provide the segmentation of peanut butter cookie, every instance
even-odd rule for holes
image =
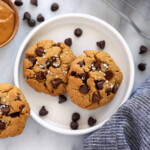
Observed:
[[[16,87],[10,84],[5,83],[1,83],[0,86],[0,138],[4,138],[9,137],[7,136],[13,137],[17,135],[21,134],[25,126],[26,121],[29,116],[30,112],[30,110],[29,106],[19,88]]]
[[[66,93],[66,88],[68,81],[67,77],[68,73],[68,68],[73,60],[76,58],[72,51],[71,50],[68,46],[62,43],[55,43],[51,40],[47,40],[43,41],[40,41],[35,44],[31,45],[26,52],[26,57],[24,61],[24,77],[26,77],[26,82],[33,88],[38,92],[43,92],[50,95],[55,96]]]
[[[87,55],[86,56],[82,55],[81,55],[74,60],[71,64],[69,73],[68,78],[68,84],[67,91],[71,100],[76,104],[82,108],[87,109],[94,109],[99,107],[108,103],[112,100],[116,93],[122,81],[123,76],[119,68],[115,63],[113,60],[106,52],[102,51],[87,50],[83,52]]]

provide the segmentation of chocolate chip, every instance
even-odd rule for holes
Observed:
[[[76,72],[74,71],[72,71],[71,74],[71,76],[76,76]]]
[[[146,63],[141,63],[138,65],[138,69],[141,71],[144,71],[146,68]]]
[[[36,25],[36,21],[34,19],[30,19],[29,21],[28,19],[28,24],[30,27],[34,27]]]
[[[100,60],[96,60],[92,65],[96,70],[101,70],[101,61]]]
[[[25,106],[25,105],[21,105],[19,108],[19,109],[21,113],[23,109]]]
[[[109,96],[112,90],[113,89],[109,88],[104,91],[108,94],[106,95]]]
[[[40,57],[42,57],[45,53],[43,48],[36,48],[35,50],[35,54]]]
[[[147,52],[148,48],[146,46],[142,45],[141,47],[140,45],[140,50],[139,54],[143,54]]]
[[[105,41],[104,40],[102,41],[97,42],[97,46],[102,49],[106,48],[105,47]]]
[[[62,81],[61,79],[55,79],[51,81],[51,83],[54,89],[58,89],[57,88],[59,85],[60,83],[61,85]]]
[[[22,6],[23,4],[22,0],[15,0],[14,3],[16,6]]]
[[[80,37],[82,34],[82,30],[79,28],[77,28],[77,30],[76,28],[74,32],[75,36]]]
[[[39,112],[40,117],[41,116],[44,116],[48,114],[48,112],[45,107],[46,106],[42,106],[42,107]]]
[[[39,22],[43,22],[45,20],[44,16],[40,13],[37,17],[37,21]]]
[[[57,11],[59,9],[59,5],[57,3],[53,3],[51,6],[51,11]]]
[[[107,71],[106,70],[105,75],[106,80],[111,80],[113,77],[113,72],[111,71]]]
[[[23,20],[30,20],[31,18],[31,16],[29,12],[25,12],[23,18]]]
[[[11,118],[15,118],[20,116],[20,112],[17,112],[10,114]]]
[[[6,124],[0,120],[0,130],[4,130],[6,128]]]
[[[38,1],[36,0],[30,0],[30,4],[37,6],[38,6]]]
[[[79,91],[84,94],[87,94],[90,90],[91,89],[87,86],[89,85],[82,85],[81,87],[80,85]]]
[[[8,115],[8,114],[10,111],[10,110],[9,106],[5,105],[5,107],[2,107],[1,110],[3,113],[3,114]]]
[[[60,104],[66,102],[67,101],[67,97],[63,95],[59,95],[59,102]]]
[[[115,94],[117,92],[118,88],[117,83],[115,83],[114,87],[113,85],[112,93]]]
[[[101,100],[101,96],[99,96],[94,92],[92,96],[92,102],[95,103],[100,101]]]
[[[77,121],[80,119],[80,114],[78,113],[73,113],[72,117],[72,121],[76,122]]]
[[[87,80],[88,76],[89,77],[88,73],[85,72],[78,75],[82,80]]]
[[[44,72],[39,72],[37,73],[36,74],[36,79],[39,80],[44,80],[45,78]]]
[[[97,120],[92,117],[89,117],[88,122],[89,127],[90,126],[94,126],[96,124]]]
[[[79,61],[81,62],[76,63],[80,65],[80,67],[82,67],[86,64],[85,63],[84,61]]]
[[[49,63],[53,66],[51,67],[57,68],[61,65],[59,64],[55,64],[56,60],[57,62],[57,57],[52,57],[49,61],[51,62]]]
[[[64,40],[64,43],[69,46],[73,45],[72,44],[72,39],[70,38],[68,38]]]
[[[16,97],[15,101],[19,100],[20,101],[21,100],[20,95],[17,95],[17,99]]]
[[[70,69],[70,65],[68,65],[67,70],[68,72]]]
[[[79,125],[78,122],[76,122],[72,121],[70,124],[71,129],[76,130],[77,130]]]
[[[28,58],[29,62],[30,60],[34,66],[35,64],[37,60],[38,59],[32,58]]]
[[[1,96],[0,98],[0,105],[1,103]]]
[[[96,85],[96,88],[99,89],[103,89],[103,84],[106,82],[103,80],[99,80],[101,81],[95,81]]]

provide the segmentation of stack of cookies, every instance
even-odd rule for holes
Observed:
[[[106,52],[102,51],[89,50],[83,51],[87,56],[81,55],[78,57],[75,56],[70,48],[66,44],[62,43],[55,43],[51,40],[46,40],[44,41],[40,41],[33,45],[28,48],[25,55],[26,57],[24,61],[24,77],[26,78],[26,82],[33,88],[38,92],[43,92],[50,95],[54,96],[58,96],[63,94],[68,93],[69,96],[72,102],[84,109],[94,109],[99,107],[108,103],[112,100],[116,93],[122,81],[123,76],[119,68],[112,59]]]

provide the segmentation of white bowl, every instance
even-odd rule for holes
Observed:
[[[47,128],[53,131],[64,134],[75,135],[83,134],[91,132],[100,128],[117,110],[128,98],[132,90],[134,79],[134,65],[131,53],[129,48],[127,44],[121,35],[110,25],[104,21],[95,17],[83,14],[67,14],[65,15],[61,15],[57,17],[48,20],[43,23],[35,28],[26,38],[22,44],[18,53],[15,64],[14,73],[14,77],[15,85],[21,89],[23,93],[30,105],[31,109],[31,115],[38,123]],[[112,57],[120,68],[123,73],[123,80],[118,92],[112,101],[108,104],[104,106],[94,110],[85,110],[80,108],[71,102],[68,96],[68,101],[62,104],[58,104],[58,97],[53,97],[49,95],[42,93],[38,93],[28,85],[23,77],[23,61],[25,57],[25,52],[30,45],[40,40],[51,39],[56,42],[63,42],[65,38],[69,38],[67,37],[71,37],[73,41],[73,45],[71,47],[75,55],[79,56],[85,50],[93,50],[98,49],[95,42],[102,40],[106,40],[106,45],[105,49]],[[70,127],[71,117],[74,112],[78,112],[81,116],[79,123],[79,130],[71,130]],[[48,116],[42,117],[38,116],[39,109],[44,105],[49,112]],[[97,119],[97,123],[95,126],[91,127],[88,126],[87,121],[89,116],[92,116]],[[79,38],[74,36],[74,29],[80,27],[83,31],[83,35]]]

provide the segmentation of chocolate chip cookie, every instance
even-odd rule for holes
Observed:
[[[38,92],[43,92],[50,95],[55,96],[66,93],[66,88],[68,81],[67,77],[68,73],[68,69],[72,61],[76,58],[75,56],[69,47],[63,43],[55,43],[51,40],[46,40],[44,41],[40,41],[36,43],[38,44],[34,44],[28,48],[25,55],[24,66],[24,77],[26,78],[26,82],[33,88]]]
[[[26,121],[29,116],[30,112],[30,110],[29,106],[19,88],[16,87],[10,84],[4,83],[2,84],[1,82],[0,87],[0,138],[4,138],[9,137],[7,136],[13,137],[17,135],[21,134],[25,126]]]
[[[99,107],[108,103],[112,100],[116,93],[122,81],[123,76],[119,68],[115,63],[111,57],[105,52],[101,51],[87,50],[83,52],[87,55],[86,56],[82,55],[81,55],[74,60],[71,65],[68,77],[68,82],[67,91],[71,100],[76,104],[82,108],[87,109],[94,109]]]

